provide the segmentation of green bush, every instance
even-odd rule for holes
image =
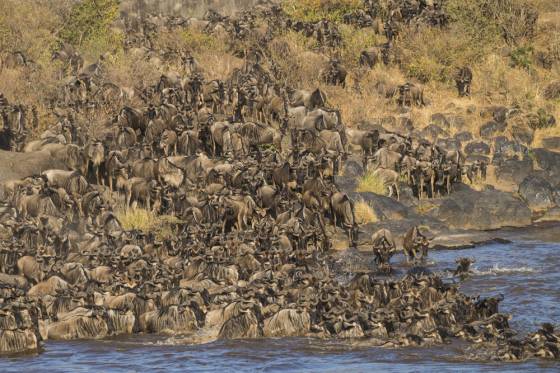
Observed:
[[[343,16],[348,13],[362,8],[362,0],[287,0],[282,3],[283,10],[290,16],[295,19],[308,22],[316,22],[325,19],[333,21],[342,21]]]
[[[83,0],[74,5],[64,22],[64,25],[59,35],[62,40],[76,46],[82,51],[94,57],[109,51],[112,52],[121,49],[122,43],[122,35],[114,31],[111,27],[113,23],[117,18],[119,13],[119,0]]]
[[[448,0],[444,5],[446,12],[450,18],[450,21],[459,25],[468,36],[477,42],[475,46],[494,44],[500,37],[509,44],[516,45],[522,40],[532,38],[535,34],[538,15],[537,9],[527,0]]]
[[[534,49],[531,47],[523,46],[525,47],[519,47],[515,49],[510,53],[511,65],[513,67],[519,67],[528,70],[530,70],[532,63],[532,57]]]

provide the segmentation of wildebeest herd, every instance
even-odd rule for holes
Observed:
[[[103,81],[103,60],[86,68],[69,46],[52,58],[67,58],[73,77],[53,105],[63,109],[57,123],[32,141],[25,140],[30,126],[22,107],[0,99],[4,120],[3,140],[14,151],[47,150],[64,160],[65,169],[50,169],[28,178],[4,182],[0,263],[0,353],[36,350],[44,339],[100,338],[133,333],[165,333],[228,339],[295,336],[326,338],[367,338],[372,345],[389,347],[439,344],[455,337],[483,345],[505,360],[521,360],[533,356],[559,358],[558,337],[550,324],[521,340],[515,338],[508,325],[508,316],[498,312],[499,298],[474,298],[465,295],[436,275],[412,272],[400,279],[375,276],[390,271],[390,258],[398,251],[391,232],[383,229],[372,236],[372,247],[379,272],[355,273],[345,282],[332,267],[332,242],[336,235],[347,237],[348,247],[357,245],[358,228],[353,201],[335,183],[353,144],[362,149],[365,169],[372,166],[388,188],[397,188],[402,178],[415,189],[418,197],[449,193],[466,169],[460,152],[418,139],[377,130],[359,131],[346,128],[339,110],[329,107],[326,93],[283,86],[258,50],[244,50],[245,64],[225,81],[206,79],[195,59],[187,53],[182,54],[183,72],[165,74],[139,91],[143,105],[121,105],[109,121],[86,127],[75,122],[76,114],[122,99],[128,93]],[[158,216],[173,216],[173,234],[162,236],[155,232],[123,228],[116,209],[145,209]],[[251,33],[252,12],[233,19],[209,13],[205,30],[221,27],[240,39]],[[424,260],[430,241],[414,226],[404,237],[403,251],[412,262]],[[337,61],[331,61],[325,77],[330,84],[343,84]],[[336,43],[336,32],[323,23],[315,32],[318,38]],[[277,7],[266,8],[273,31],[283,16]],[[470,264],[467,259],[458,262],[457,276],[467,276]],[[484,166],[479,165],[466,171],[483,173]],[[148,37],[135,39],[135,43],[151,44]]]

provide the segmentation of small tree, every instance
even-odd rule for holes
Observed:
[[[62,40],[76,46],[81,50],[88,51],[99,54],[108,50],[115,46],[120,46],[120,36],[112,30],[111,25],[117,19],[119,12],[119,4],[118,0],[84,0],[75,4],[65,20],[63,28],[59,35]]]

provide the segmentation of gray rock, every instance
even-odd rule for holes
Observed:
[[[463,142],[467,142],[472,140],[473,139],[473,135],[469,132],[467,131],[463,131],[465,132],[460,132],[455,135],[454,138],[459,141],[463,143]]]
[[[499,136],[494,139],[494,155],[498,156],[502,159],[518,158],[519,159],[523,157],[528,154],[528,148],[525,146],[514,140],[510,140],[503,136]]]
[[[542,139],[542,143],[543,147],[549,150],[558,151],[560,150],[560,137],[550,137]]]
[[[491,118],[496,122],[500,123],[504,123],[506,120],[508,116],[509,111],[510,110],[505,107],[501,106],[492,106],[482,109],[480,113],[481,117],[487,118]]]
[[[480,141],[474,141],[466,145],[465,149],[465,153],[469,155],[489,155],[491,150],[489,145],[487,143]]]
[[[526,145],[530,145],[533,142],[534,138],[534,131],[531,129],[526,127],[516,126],[512,126],[511,131],[513,138],[517,141],[521,143]]]
[[[379,220],[398,220],[406,218],[414,214],[413,210],[404,205],[395,199],[369,192],[355,192],[349,193],[349,197],[356,201],[364,200],[374,211]]]
[[[547,179],[553,184],[560,184],[560,153],[554,152],[542,148],[532,149],[531,157],[532,156],[538,166],[547,173]]]
[[[453,150],[453,151],[462,149],[461,148],[461,143],[457,140],[454,138],[447,138],[443,139],[443,138],[437,140],[436,144],[440,147],[444,149],[449,151]]]
[[[430,139],[431,141],[435,141],[437,138],[444,137],[449,137],[449,134],[444,130],[440,127],[434,124],[430,124],[421,131],[422,137]]]
[[[447,118],[445,114],[441,113],[436,113],[431,116],[431,123],[436,125],[440,127],[449,128],[450,126],[450,122]]]
[[[349,177],[345,176],[335,176],[335,183],[340,190],[346,193],[349,193],[354,192],[357,186],[358,182],[356,178]]]
[[[352,178],[357,178],[362,176],[364,172],[361,162],[351,159],[350,159],[345,162],[344,163],[343,173],[345,177]]]
[[[459,115],[455,115],[453,116],[449,116],[448,119],[451,127],[458,130],[464,129],[466,126],[466,121],[464,117]]]
[[[535,175],[529,175],[523,180],[519,186],[519,193],[521,196],[527,203],[530,208],[535,211],[540,211],[549,209],[556,206],[554,199],[552,185],[547,180]]]
[[[491,163],[490,162],[490,158],[488,156],[484,156],[475,154],[473,155],[468,155],[465,159],[465,163],[467,164],[471,164],[477,162],[484,162],[487,164]]]
[[[498,162],[494,162],[495,170],[495,174],[498,180],[512,183],[519,184],[529,175],[533,172],[533,163],[531,159],[527,158],[522,160],[513,159],[509,159],[501,160]]]
[[[488,139],[494,137],[499,133],[504,131],[506,129],[507,125],[504,123],[499,123],[495,121],[490,121],[482,125],[479,132],[481,137]]]
[[[452,194],[441,203],[439,207],[431,212],[433,217],[442,221],[455,228],[485,230],[489,230],[498,229],[504,227],[521,227],[530,225],[532,222],[532,212],[524,201],[516,197],[512,194],[495,190],[490,190],[479,192],[471,189],[459,191]]]

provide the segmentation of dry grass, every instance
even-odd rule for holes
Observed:
[[[341,21],[343,15],[351,11],[361,8],[362,4],[362,0],[286,0],[282,2],[282,7],[287,14],[296,19],[311,22],[319,21],[324,18],[335,21]]]
[[[173,216],[165,215],[158,215],[151,211],[141,208],[119,208],[115,214],[121,223],[123,228],[127,230],[139,230],[146,233],[151,232],[155,234],[160,239],[172,238],[175,233],[174,226],[182,221]]]
[[[375,176],[370,172],[363,176],[359,181],[358,185],[356,189],[357,192],[370,192],[381,195],[387,195],[387,189],[384,185],[381,179]]]
[[[355,214],[358,224],[363,224],[374,223],[379,220],[377,216],[371,206],[364,201],[358,201],[355,205]]]

